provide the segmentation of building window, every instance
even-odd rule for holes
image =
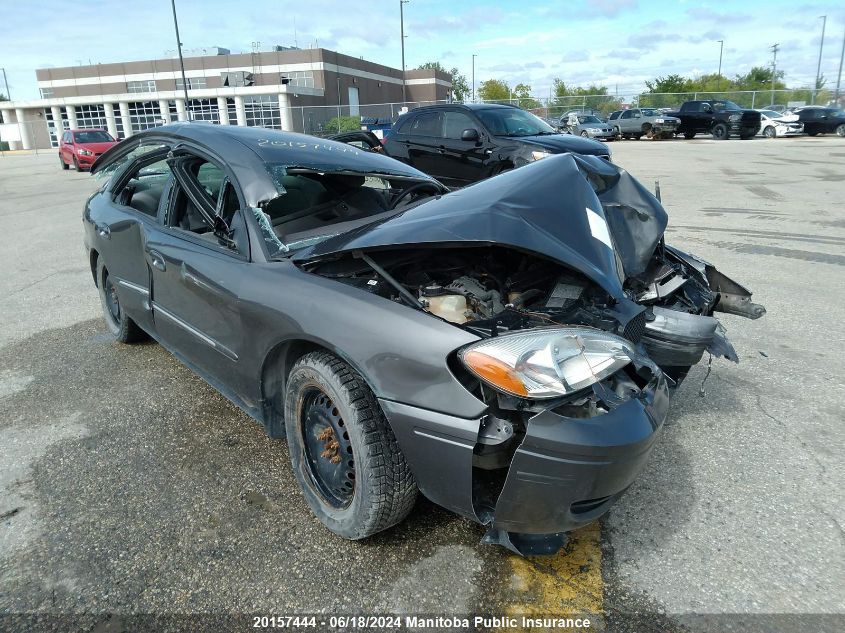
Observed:
[[[187,108],[188,120],[193,121],[209,121],[215,123],[219,123],[218,111],[216,99],[190,99],[187,103]]]
[[[239,87],[250,86],[254,84],[254,79],[253,74],[245,71],[237,71],[235,72],[225,72],[221,73],[221,79],[223,87]]]
[[[54,96],[54,92],[53,88],[39,88],[40,92],[41,98],[45,99],[47,98],[51,98]]]
[[[55,148],[59,146],[59,138],[64,130],[69,129],[69,124],[67,119],[67,115],[63,107],[61,110],[61,119],[58,124],[58,130],[53,121],[52,112],[51,108],[44,108],[44,116],[48,129],[51,146]]]
[[[76,106],[75,110],[77,121],[77,126],[82,129],[93,128],[104,129],[108,129],[108,125],[105,113],[104,105],[99,104],[95,105]]]
[[[314,88],[314,80],[313,71],[293,71],[280,74],[280,83],[283,85],[289,85],[292,87],[297,87]]]
[[[127,82],[127,93],[148,93],[156,91],[156,85],[154,80],[146,80],[142,81],[133,81]]]
[[[158,102],[131,102],[128,104],[132,131],[137,132],[163,125],[164,122],[160,114]]]
[[[275,95],[263,95],[252,97],[244,97],[244,107],[247,126],[253,126],[277,129],[281,129],[281,116],[278,97]]]
[[[187,78],[187,86],[189,90],[196,89],[203,89],[207,87],[205,77],[199,77],[195,78]],[[181,77],[176,79],[176,90],[184,90],[184,83]]]

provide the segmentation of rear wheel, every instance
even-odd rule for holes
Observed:
[[[837,126],[836,130],[836,134],[841,137],[845,137],[845,124],[841,124]]]
[[[97,264],[97,283],[105,322],[110,333],[116,341],[128,344],[144,340],[145,334],[130,317],[128,317],[122,309],[117,292],[115,282],[105,266],[103,259],[99,258]]]
[[[650,139],[654,136],[653,129],[651,125],[649,124],[644,124],[642,127],[642,131],[645,136]]]
[[[361,377],[345,363],[329,352],[313,352],[304,356],[295,363],[288,378],[285,399],[285,426],[292,467],[307,503],[316,516],[329,530],[347,539],[361,539],[399,523],[412,509],[417,493],[416,484],[395,437],[375,397]]]
[[[729,132],[727,127],[725,124],[719,123],[713,127],[711,134],[715,140],[727,140],[729,137]]]
[[[766,138],[775,138],[776,136],[776,131],[774,127],[775,126],[767,126],[763,131],[763,136]]]
[[[688,140],[693,138],[696,136],[696,132],[692,131],[687,131],[683,133],[684,138]]]
[[[60,152],[59,157],[61,166],[63,170],[68,170],[69,168],[68,164],[65,162]]]

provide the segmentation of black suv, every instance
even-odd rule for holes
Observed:
[[[830,133],[834,132],[841,137],[845,137],[845,111],[837,108],[815,107],[806,107],[796,111],[800,122],[804,124],[804,131],[811,136],[815,136],[819,134]]]
[[[570,152],[598,156],[610,160],[611,150],[601,142],[559,133],[535,115],[514,106],[490,104],[447,104],[417,108],[401,116],[393,127],[384,144],[385,151],[389,156],[411,165],[451,186],[460,186],[475,182],[553,154]]]

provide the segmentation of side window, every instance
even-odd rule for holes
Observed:
[[[171,194],[166,222],[169,226],[201,235],[206,235],[218,242],[214,234],[215,217],[219,215],[230,229],[240,205],[235,189],[219,166],[198,157],[188,156],[175,159],[176,181]]]
[[[443,113],[443,137],[451,139],[460,139],[462,132],[466,129],[473,128],[477,130],[478,126],[470,116],[463,112],[457,111],[447,111]]]
[[[433,137],[440,137],[442,129],[442,116],[440,112],[426,112],[418,115],[412,124],[410,134],[418,136]]]
[[[632,111],[628,110],[621,115],[622,120],[623,119],[628,119],[632,118]]]
[[[63,142],[67,144],[71,144],[71,133],[69,132],[65,132],[63,136]]]
[[[410,134],[411,127],[413,122],[415,118],[413,115],[406,115],[400,121],[399,127],[397,129],[397,133],[402,134]]]
[[[712,113],[713,109],[711,105],[708,103],[701,103],[700,106],[700,111],[706,113]]]
[[[153,217],[157,216],[161,198],[172,172],[163,156],[158,160],[151,156],[150,161],[143,161],[135,168],[129,178],[116,195],[116,199],[119,204],[130,207],[146,215]]]

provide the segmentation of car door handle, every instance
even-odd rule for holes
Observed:
[[[95,228],[98,235],[106,239],[110,239],[110,227],[105,224],[95,224]]]
[[[155,268],[161,271],[166,271],[166,264],[163,256],[159,252],[150,250],[149,254],[151,265]]]

